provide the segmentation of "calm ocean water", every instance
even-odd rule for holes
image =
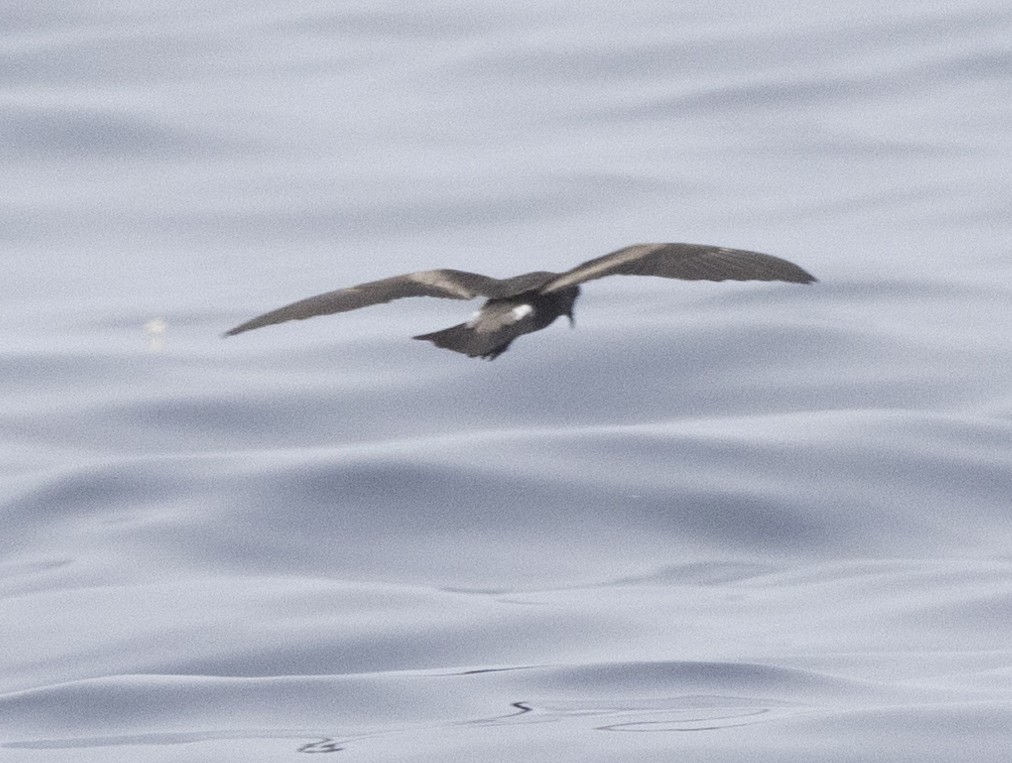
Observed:
[[[354,760],[999,760],[1012,742],[1012,12],[1005,2],[689,3],[289,2],[42,2],[2,7],[0,241],[5,273],[0,282],[0,761],[293,761],[310,752]],[[252,315],[313,293],[412,270],[446,266],[504,276],[536,269],[558,270],[637,241],[690,241],[772,252],[818,275],[818,285],[689,283],[619,277],[587,285],[572,331],[561,321],[486,364],[409,339],[467,318],[474,305],[420,299],[221,339],[220,332]]]

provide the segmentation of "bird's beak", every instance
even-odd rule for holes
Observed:
[[[574,316],[570,312],[567,316],[569,320],[571,328],[575,328],[575,320]]]

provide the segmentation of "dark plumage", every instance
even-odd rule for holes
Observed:
[[[273,324],[351,310],[406,297],[427,296],[454,299],[485,297],[487,301],[468,322],[412,338],[431,341],[437,346],[475,357],[492,359],[505,352],[516,337],[545,328],[563,314],[573,323],[573,307],[580,292],[579,284],[609,275],[646,275],[688,280],[781,281],[808,284],[817,279],[795,264],[767,254],[712,246],[675,243],[634,244],[591,260],[563,273],[535,272],[504,279],[451,269],[423,271],[379,280],[310,297],[258,316],[227,331],[225,337]]]

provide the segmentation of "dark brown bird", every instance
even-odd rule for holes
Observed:
[[[767,254],[712,246],[676,243],[635,244],[588,261],[562,273],[538,271],[503,279],[452,269],[429,270],[397,276],[317,295],[260,315],[225,332],[226,336],[286,321],[348,311],[401,298],[423,296],[457,299],[483,297],[487,300],[469,321],[440,331],[413,337],[473,357],[494,359],[507,350],[514,338],[543,329],[564,314],[574,326],[573,307],[580,292],[580,283],[611,275],[644,275],[689,280],[781,281],[806,284],[818,280],[800,267],[788,261]]]

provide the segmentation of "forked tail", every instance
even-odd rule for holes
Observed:
[[[450,328],[427,334],[415,336],[412,339],[431,341],[435,346],[475,357],[491,360],[497,357],[508,349],[511,339],[502,344],[501,337],[498,337],[499,343],[495,344],[494,334],[481,333],[466,324],[459,324]]]

